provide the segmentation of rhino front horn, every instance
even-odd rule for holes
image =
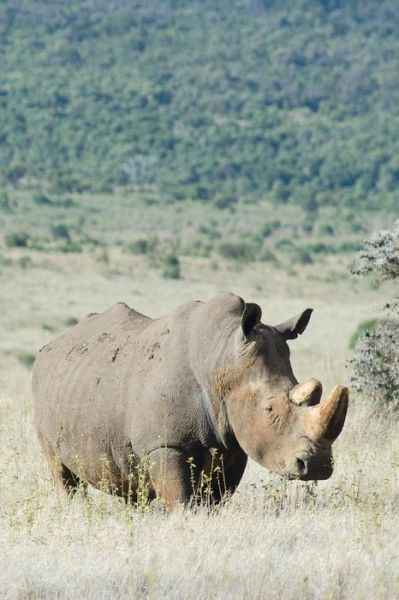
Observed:
[[[348,389],[339,385],[334,387],[328,398],[314,408],[317,425],[316,426],[318,440],[323,437],[332,442],[338,437],[342,430],[345,420],[347,412],[349,395],[348,394]]]

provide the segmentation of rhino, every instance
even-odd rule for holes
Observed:
[[[34,418],[38,437],[58,487],[72,493],[85,482],[135,503],[145,480],[148,501],[158,498],[169,510],[198,498],[205,483],[212,502],[217,503],[234,493],[241,479],[249,458],[287,479],[312,480],[329,478],[333,471],[332,444],[343,428],[348,406],[348,390],[338,384],[322,402],[322,384],[313,378],[299,384],[292,371],[288,342],[304,332],[312,312],[312,308],[285,322],[272,326],[261,323],[261,308],[232,293],[225,293],[207,301],[192,301],[155,320],[139,313],[124,303],[117,303],[103,313],[91,313],[75,326],[40,350],[33,370]]]

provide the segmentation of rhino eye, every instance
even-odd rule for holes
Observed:
[[[273,410],[271,406],[266,406],[264,410],[266,411],[264,412],[272,412],[272,410]]]

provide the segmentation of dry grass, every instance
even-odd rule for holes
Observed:
[[[0,596],[6,598],[252,598],[326,598],[396,598],[399,587],[398,523],[399,519],[399,442],[396,419],[371,406],[366,398],[352,401],[346,427],[335,448],[336,470],[331,480],[317,484],[285,482],[252,463],[231,503],[216,510],[179,511],[167,517],[156,505],[144,511],[126,507],[118,499],[96,492],[70,500],[57,498],[32,429],[30,375],[15,359],[14,351],[32,350],[63,329],[65,318],[82,315],[122,299],[154,316],[189,298],[207,298],[222,289],[231,288],[232,273],[198,272],[193,265],[183,281],[166,282],[144,272],[138,263],[131,272],[123,271],[112,276],[98,271],[89,260],[77,269],[71,257],[59,261],[57,269],[36,268],[15,273],[12,279],[4,271],[0,282],[5,308],[0,318],[0,548]],[[345,379],[344,364],[349,337],[358,322],[368,316],[366,308],[375,302],[378,294],[372,290],[357,292],[337,283],[331,286],[290,280],[273,272],[261,274],[256,268],[234,276],[234,289],[249,299],[262,302],[266,322],[278,321],[315,302],[317,311],[307,334],[292,345],[294,369],[300,377],[315,375],[328,385]],[[297,293],[289,295],[288,288],[295,284]],[[42,327],[49,322],[55,333]],[[258,290],[262,276],[264,292]],[[332,293],[344,289],[339,298]]]

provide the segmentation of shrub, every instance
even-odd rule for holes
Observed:
[[[53,203],[52,202],[45,194],[41,192],[38,192],[33,195],[33,202],[38,205],[50,205]]]
[[[304,265],[313,264],[313,259],[310,253],[304,248],[297,248],[293,254],[294,261],[299,264]]]
[[[126,243],[125,250],[133,254],[148,254],[154,251],[157,246],[159,242],[157,237],[154,236],[146,238],[142,238]]]
[[[330,236],[334,235],[334,228],[331,224],[327,223],[320,225],[320,233],[324,235],[328,235]]]
[[[227,259],[241,261],[245,262],[249,261],[254,260],[255,256],[255,252],[253,246],[247,242],[243,241],[238,241],[234,242],[222,242],[218,248],[220,255]]]
[[[261,228],[260,232],[263,238],[264,237],[268,237],[273,234],[273,232],[280,228],[281,226],[281,222],[277,220],[276,221],[268,222],[264,224]]]
[[[360,337],[367,333],[373,333],[377,327],[378,321],[375,319],[371,319],[362,322],[358,325],[356,329],[351,336],[349,342],[349,348],[354,349]]]
[[[21,351],[16,354],[16,356],[19,362],[26,367],[29,368],[32,366],[35,361],[35,354],[31,353],[32,352]]]
[[[239,199],[235,196],[227,195],[225,196],[218,196],[214,199],[213,203],[216,208],[220,210],[231,209],[229,210],[234,210],[236,205]]]
[[[106,247],[102,247],[96,257],[97,262],[105,264],[108,264],[109,262],[109,256],[108,251]]]
[[[212,226],[208,227],[204,225],[200,225],[198,229],[198,232],[202,234],[207,236],[211,240],[220,239],[221,235],[219,231],[213,227]]]
[[[166,256],[163,263],[164,265],[162,276],[167,279],[181,279],[181,267],[179,259],[176,255],[172,254],[167,256]]]
[[[75,241],[67,241],[67,242],[59,247],[59,251],[66,253],[78,253],[82,252],[82,248],[81,244]]]
[[[277,259],[274,253],[269,249],[265,248],[261,252],[259,256],[259,260],[265,262],[271,262],[276,263]]]
[[[373,332],[367,331],[360,337],[355,347],[356,354],[352,362],[353,368],[353,374],[352,381],[356,388],[371,397],[388,403],[399,400],[399,319],[386,319],[377,324]]]
[[[4,211],[5,212],[12,212],[13,210],[13,204],[10,198],[6,192],[1,190],[0,195],[0,210]]]
[[[76,204],[73,200],[69,198],[66,198],[61,200],[57,203],[60,207],[67,208],[71,208],[75,206],[76,206]]]
[[[68,228],[63,224],[58,224],[51,227],[51,231],[54,239],[61,239],[69,242],[71,238],[70,239],[70,234]]]
[[[358,242],[350,241],[345,241],[340,244],[337,249],[338,252],[348,253],[353,252],[358,252],[359,250],[359,244]]]
[[[133,254],[147,254],[149,250],[149,243],[147,239],[138,239],[131,242],[130,242],[126,245],[126,249]]]
[[[13,232],[15,233],[10,233],[5,236],[5,243],[7,247],[26,247],[28,244],[30,237],[26,232]]]
[[[208,188],[202,185],[198,185],[195,189],[195,199],[202,200],[208,200],[210,197],[210,192]]]
[[[374,234],[370,240],[366,240],[363,247],[360,251],[354,264],[351,268],[352,273],[359,275],[365,275],[371,273],[375,273],[381,280],[390,279],[394,279],[399,277],[399,220],[395,222],[394,231],[380,231]]]
[[[291,240],[287,238],[284,238],[279,240],[276,244],[276,248],[283,251],[292,251],[295,247]]]
[[[33,262],[31,258],[28,256],[22,256],[18,258],[17,263],[20,268],[25,269],[26,269],[33,266]]]
[[[317,242],[312,244],[308,245],[308,250],[313,253],[318,254],[325,254],[334,253],[334,248],[330,245],[326,244],[322,242]]]
[[[63,322],[64,325],[70,327],[71,327],[77,324],[78,323],[78,319],[75,317],[67,317]]]
[[[355,345],[355,355],[351,362],[352,368],[352,382],[357,389],[378,400],[388,403],[399,400],[399,297],[396,297],[384,306],[387,318],[378,323],[373,331],[368,330],[359,337]],[[352,268],[352,272],[359,275],[373,273],[381,279],[397,279],[399,275],[399,221],[397,221],[393,231],[381,231],[365,242]]]
[[[14,161],[4,168],[3,173],[6,180],[15,185],[21,178],[25,176],[26,172],[25,168],[20,162]]]

